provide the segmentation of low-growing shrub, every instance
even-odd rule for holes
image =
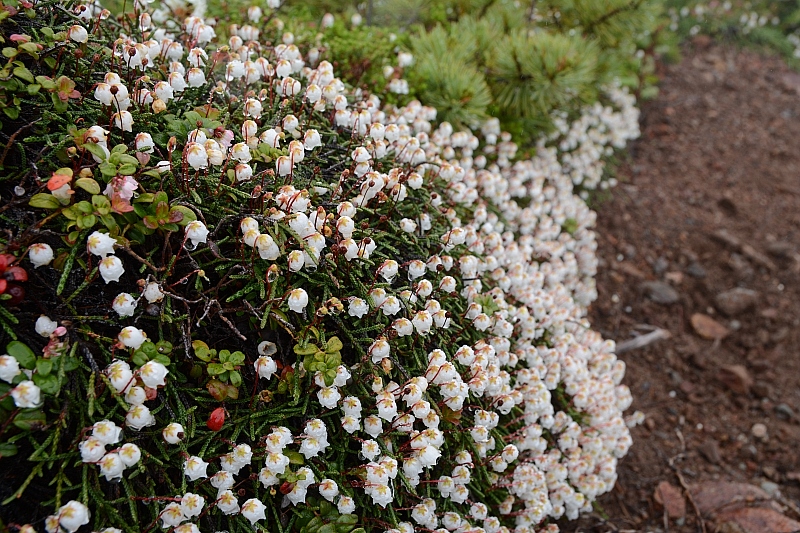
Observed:
[[[575,122],[556,114],[556,132],[540,138],[535,157],[517,157],[517,146],[492,118],[475,131],[437,121],[437,109],[412,101],[401,107],[382,103],[379,95],[341,83],[325,50],[285,33],[276,1],[225,15],[239,25],[217,28],[180,3],[114,16],[97,6],[45,1],[5,3],[1,25],[6,63],[2,72],[3,148],[0,334],[0,414],[1,516],[6,526],[31,531],[252,531],[323,533],[430,530],[497,533],[557,530],[554,519],[575,518],[615,483],[617,461],[632,443],[622,413],[632,401],[612,344],[590,329],[585,308],[595,297],[594,214],[574,191],[577,184],[592,188],[603,174],[603,158],[638,134],[636,103],[626,91],[612,85],[601,89],[610,105],[586,105]]]

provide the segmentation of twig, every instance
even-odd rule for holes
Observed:
[[[147,266],[155,272],[161,272],[166,270],[166,267],[157,267],[147,260],[143,258],[136,253],[128,247],[122,247],[127,253],[139,261]]]
[[[671,333],[667,330],[659,328],[651,332],[623,342],[618,344],[617,343],[616,352],[618,354],[645,347],[660,340],[671,338]]]
[[[739,252],[759,265],[771,270],[776,270],[776,265],[768,258],[759,252],[749,244],[741,242],[738,238],[731,234],[727,230],[721,229],[709,235],[714,239],[734,250]]]

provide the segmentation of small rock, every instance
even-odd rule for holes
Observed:
[[[699,313],[692,314],[690,321],[695,331],[703,338],[711,340],[723,338],[730,334],[730,330],[709,316]]]
[[[631,244],[627,243],[622,246],[623,250],[622,250],[624,254],[627,259],[631,260],[635,258],[637,254],[637,252],[636,247]]]
[[[771,255],[777,258],[786,259],[790,258],[794,250],[794,246],[791,243],[783,241],[777,241],[766,244],[766,251]]]
[[[734,216],[737,214],[738,210],[736,205],[732,199],[727,197],[724,197],[717,201],[717,205],[729,216]]]
[[[758,298],[758,293],[752,290],[738,287],[718,294],[715,299],[717,307],[720,311],[729,316],[733,316],[741,313],[752,307],[756,302]]]
[[[707,274],[705,269],[697,262],[692,262],[686,269],[687,274],[695,278],[700,279],[705,278]]]
[[[800,472],[787,472],[785,477],[789,480],[794,481],[800,481]]]
[[[774,308],[768,308],[761,311],[761,316],[765,318],[772,319],[773,319],[777,318],[779,314],[779,310]]]
[[[684,517],[686,512],[686,504],[681,490],[673,485],[666,481],[661,481],[656,488],[654,495],[654,499],[658,505],[665,509],[670,519],[680,519]]]
[[[770,384],[766,382],[762,381],[756,381],[751,388],[751,390],[757,397],[762,398],[770,398],[773,392]]]
[[[768,438],[768,434],[767,427],[761,423],[757,423],[752,426],[751,430],[751,434],[758,439],[762,439],[766,440]]]
[[[683,280],[683,273],[679,271],[675,271],[673,272],[667,272],[664,276],[666,280],[676,285],[680,285]]]
[[[751,280],[755,274],[755,271],[746,259],[741,255],[737,253],[732,253],[728,264],[740,279],[745,280]]]
[[[775,409],[776,415],[780,418],[784,420],[790,420],[794,418],[795,414],[793,410],[790,406],[785,403],[781,403],[777,405],[776,404]]]
[[[760,486],[766,493],[768,493],[770,497],[775,497],[780,495],[780,486],[776,483],[769,481],[763,481]]]
[[[747,501],[767,500],[770,496],[757,486],[743,483],[720,481],[707,481],[691,487],[691,493],[700,512],[705,515],[710,513],[717,512],[725,506],[735,506],[737,501],[743,504]]]
[[[767,478],[774,481],[780,481],[780,475],[775,467],[769,466],[763,466],[762,471]],[[771,492],[764,488],[762,483],[762,488],[768,492]]]
[[[631,276],[641,279],[645,279],[647,276],[646,274],[631,264],[627,262],[622,262],[615,267],[620,271]]]
[[[724,509],[719,514],[719,519],[728,522],[733,522],[740,526],[742,531],[749,533],[793,533],[800,530],[800,523],[785,516],[775,509],[764,507],[740,507],[733,509]]]
[[[665,282],[657,281],[648,281],[640,284],[640,288],[650,300],[656,303],[664,305],[669,305],[678,302],[680,298],[679,294],[672,286]]]
[[[742,325],[742,323],[738,320],[734,319],[729,322],[729,328],[734,331],[737,331],[741,329]]]
[[[715,439],[709,438],[698,446],[698,450],[710,463],[715,464],[720,464],[721,460],[721,456],[718,444]]]
[[[718,379],[729,389],[736,394],[744,395],[748,394],[753,384],[753,380],[748,370],[743,365],[727,365],[719,369]]]
[[[663,256],[659,256],[653,263],[652,267],[655,274],[659,276],[665,272],[669,266],[669,262]]]

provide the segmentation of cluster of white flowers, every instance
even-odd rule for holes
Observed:
[[[244,118],[240,127],[192,130],[180,151],[183,167],[199,173],[230,168],[243,187],[262,171],[278,178],[260,213],[240,218],[234,238],[251,258],[298,280],[278,302],[296,324],[316,315],[323,304],[312,285],[298,286],[325,261],[370,272],[362,288],[344,284],[336,299],[347,304],[344,326],[384,325],[363,348],[367,356],[338,366],[332,383],[322,372],[312,376],[319,408],[342,415],[307,419],[302,432],[275,426],[259,443],[259,481],[265,490],[281,484],[285,504],[301,505],[313,486],[343,514],[371,512],[357,507],[357,499],[385,507],[424,482],[435,484],[439,494],[396,514],[407,519],[390,532],[429,530],[505,532],[528,533],[549,518],[575,517],[615,484],[617,459],[626,453],[632,441],[622,413],[631,403],[630,391],[620,383],[626,366],[613,355],[614,344],[590,329],[585,309],[596,296],[595,216],[575,189],[602,186],[603,158],[639,134],[634,97],[614,86],[603,92],[608,105],[588,105],[574,123],[555,116],[556,133],[540,140],[535,157],[519,159],[517,147],[496,119],[487,121],[478,133],[436,121],[436,110],[414,101],[403,107],[384,106],[377,96],[349,90],[315,48],[304,55],[288,32],[276,47],[258,44],[261,7],[248,10],[251,25],[231,27],[224,73],[212,92],[238,98]],[[114,126],[133,132],[130,105],[149,105],[155,113],[168,109],[185,88],[206,86],[216,32],[196,2],[196,16],[185,19],[182,30],[190,39],[154,27],[165,14],[141,17],[143,43],[126,36],[117,41],[113,52],[132,69],[155,75],[138,80],[132,94],[113,72],[96,88],[95,98],[110,109]],[[226,515],[240,514],[253,523],[265,519],[265,503],[256,497],[241,503],[232,489],[239,471],[253,464],[252,446],[241,442],[216,461],[186,455],[182,470],[190,482],[201,482],[219,465],[208,481],[219,491],[212,507]],[[145,403],[164,382],[168,369],[152,360],[135,372],[124,360],[114,360],[104,372],[112,386],[130,406],[125,425],[137,430],[156,423]],[[290,445],[310,463],[326,456],[338,425],[359,442],[358,467],[348,472],[327,471],[319,483],[310,467],[291,468]],[[296,187],[317,163],[322,142],[316,121],[348,139],[346,169],[334,182]],[[201,514],[206,499],[188,492],[168,504],[159,514],[163,527],[186,533],[198,530],[189,520]],[[118,280],[125,269],[114,254],[115,238],[96,231],[88,239],[89,252],[103,258],[99,269],[106,283]],[[104,460],[121,452],[105,452],[106,442],[92,435],[80,447],[85,461],[98,462],[108,480],[122,475]],[[507,494],[500,506],[477,502],[469,487],[477,466],[488,467],[481,489]],[[261,342],[255,372],[269,382],[278,374],[274,343]],[[426,244],[423,253],[409,256],[379,238],[381,230]],[[144,330],[128,325],[117,336],[121,347],[136,350],[148,339]],[[208,240],[209,230],[202,221],[187,223],[184,236],[192,248]],[[121,317],[132,316],[139,298],[123,292],[111,304]],[[181,442],[184,428],[174,421],[161,431],[166,443]],[[283,150],[270,168],[259,168],[258,151]],[[393,68],[388,90],[404,94],[409,89]],[[156,282],[142,293],[150,303],[165,297]],[[455,447],[443,419],[470,445]],[[275,105],[266,85],[297,106]],[[148,151],[153,140],[137,135],[137,149]],[[259,125],[268,105],[282,113]],[[399,70],[413,61],[407,54],[398,56]],[[165,173],[174,167],[168,160],[156,166]],[[100,144],[108,132],[92,132]]]
[[[121,440],[122,428],[108,420],[103,420],[93,424],[91,434],[79,444],[82,461],[86,463],[93,463],[99,465],[101,474],[109,481],[121,478],[125,469],[136,465],[141,460],[141,452],[138,446],[132,443],[126,443],[121,446],[110,451],[106,451],[106,446],[115,444]]]
[[[149,407],[145,405],[146,401],[154,399],[156,387],[163,387],[166,383],[166,377],[169,371],[162,363],[154,360],[148,361],[135,372],[131,368],[128,362],[121,360],[114,360],[104,371],[111,385],[118,394],[123,395],[126,402],[130,407],[126,415],[126,426],[138,431],[145,427],[154,425],[156,421]],[[142,330],[130,326],[123,329],[119,336],[120,340],[124,345],[136,349],[143,343],[146,337]],[[176,435],[184,430],[176,423],[171,434]],[[165,433],[165,440],[169,441]]]
[[[137,297],[129,293],[120,293],[112,302],[112,307],[118,314],[121,318],[129,317],[134,315],[137,305],[141,297]],[[151,282],[147,283],[141,296],[145,298],[148,303],[156,303],[164,299],[164,294],[158,282]]]
[[[688,30],[691,36],[697,35],[702,29],[702,25],[714,21],[729,20],[734,13],[734,5],[728,0],[722,2],[698,3],[692,6],[686,5],[680,8],[669,8],[668,13],[670,20],[670,30],[674,32],[678,30],[682,19],[691,21],[695,24]],[[735,21],[739,26],[742,33],[746,35],[755,29],[767,26],[778,26],[781,22],[779,17],[769,13],[760,13],[754,10],[747,12],[742,12]],[[794,57],[800,57],[800,37],[797,33],[787,36],[790,42],[795,45]],[[747,3],[743,8],[750,9],[751,5]]]
[[[117,243],[116,239],[106,233],[95,231],[87,238],[87,247],[90,253],[101,258],[98,269],[106,284],[113,281],[118,282],[125,271],[122,261],[114,254],[114,247]]]
[[[219,459],[219,471],[209,477],[207,471],[210,463],[197,456],[187,457],[183,466],[185,474],[191,482],[208,478],[210,484],[218,491],[212,507],[225,515],[241,514],[253,524],[260,520],[266,519],[264,503],[257,498],[250,498],[241,504],[232,489],[241,470],[252,464],[253,450],[247,443],[234,445],[231,452],[224,455]],[[281,452],[294,441],[291,431],[284,427],[275,427],[265,438],[265,465],[258,474],[258,479],[266,489],[280,483],[278,476],[283,476],[288,470],[291,460]],[[163,528],[176,527],[199,515],[205,504],[205,499],[198,494],[187,493],[168,505],[160,512]],[[309,420],[302,435],[300,451],[310,457],[318,454],[328,446],[326,426],[319,420]],[[308,488],[316,482],[313,472],[308,467],[300,467],[294,474],[297,480],[284,498],[295,505],[305,501]],[[165,439],[170,443],[178,442],[177,435],[183,431],[179,424],[172,424],[164,430]],[[326,480],[320,494],[330,499],[339,493],[333,480]]]

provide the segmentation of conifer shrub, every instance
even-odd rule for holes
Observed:
[[[203,2],[124,6],[117,15],[94,4],[6,0],[0,17],[5,61],[0,74],[2,134],[0,301],[0,518],[9,530],[60,532],[253,531],[320,533],[443,531],[500,533],[557,530],[555,519],[576,517],[615,483],[617,463],[632,443],[623,413],[632,401],[612,344],[590,329],[585,309],[596,296],[594,214],[575,191],[576,185],[596,186],[603,174],[604,158],[639,134],[635,98],[614,84],[594,88],[607,104],[588,102],[574,116],[553,112],[554,131],[537,139],[535,157],[523,156],[497,118],[451,124],[418,100],[403,101],[403,78],[392,86],[350,86],[337,77],[333,58],[307,22],[284,20],[278,1],[238,8],[235,3],[207,18]],[[394,52],[378,61],[399,69],[414,59]],[[567,95],[554,90],[542,95],[557,106]]]
[[[516,2],[512,0],[437,0],[423,3],[394,0],[377,0],[370,2],[335,2],[316,0],[309,7],[319,13],[330,10],[383,29],[409,28],[408,36],[397,43],[400,49],[413,52],[414,60],[403,72],[410,81],[412,94],[427,103],[435,102],[441,120],[474,128],[490,116],[499,117],[504,129],[513,133],[516,140],[525,150],[535,145],[539,131],[553,129],[552,114],[566,112],[575,120],[583,107],[601,99],[601,103],[607,104],[598,88],[613,83],[624,85],[649,98],[656,93],[653,54],[655,50],[654,32],[666,24],[661,17],[661,3],[649,0],[617,0],[602,2],[591,0],[551,0],[543,2]]]

